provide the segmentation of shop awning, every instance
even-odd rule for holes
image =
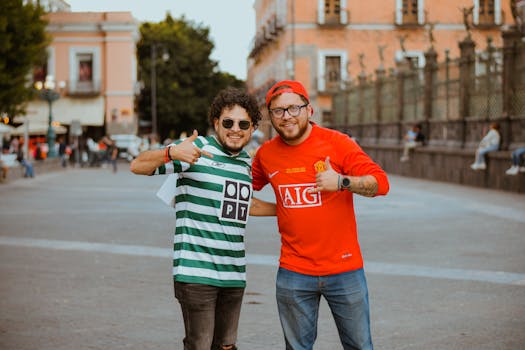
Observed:
[[[0,134],[5,134],[12,133],[12,132],[14,129],[15,128],[11,126],[3,123],[0,123]]]
[[[35,122],[31,121],[29,123],[28,136],[42,135],[46,135],[48,128],[48,123]],[[26,124],[24,123],[16,128],[10,133],[11,135],[20,136],[25,134]],[[68,131],[64,126],[58,125],[54,125],[53,128],[56,134],[64,134]]]
[[[79,120],[82,126],[104,126],[104,98],[100,96],[101,97],[77,99],[64,97],[52,103],[52,110],[53,120],[63,125],[70,125],[72,120]],[[36,100],[29,103],[26,109],[26,116],[22,116],[21,119],[27,117],[31,122],[42,123],[47,123],[49,114],[48,102],[41,100]]]

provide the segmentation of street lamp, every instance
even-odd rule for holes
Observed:
[[[292,0],[291,3],[291,56],[287,63],[288,74],[289,74],[291,80],[295,80],[295,62],[296,56],[295,29],[296,25],[295,20],[295,0]]]
[[[39,91],[40,97],[48,102],[49,110],[48,126],[47,135],[48,152],[47,157],[52,158],[57,156],[55,149],[55,141],[56,137],[53,125],[52,107],[52,103],[60,98],[60,93],[55,90],[56,86],[55,81],[52,75],[47,75],[43,83],[40,81],[35,83],[35,88]],[[66,83],[62,80],[59,84],[59,88],[64,88]]]
[[[152,133],[154,136],[158,136],[157,115],[157,104],[156,73],[157,47],[157,43],[153,42],[151,48],[151,82],[151,105],[152,127]],[[169,60],[169,53],[165,49],[162,56],[163,61],[166,62]]]

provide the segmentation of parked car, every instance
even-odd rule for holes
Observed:
[[[147,138],[142,138],[136,135],[130,134],[118,134],[110,136],[114,140],[119,151],[119,157],[126,159],[130,161],[139,155],[138,154],[144,150],[148,149],[149,142],[148,142]]]

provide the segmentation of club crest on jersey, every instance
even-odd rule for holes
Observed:
[[[327,170],[325,162],[321,160],[320,160],[315,163],[314,164],[314,168],[317,174],[318,173],[323,172]]]
[[[320,192],[311,192],[308,190],[315,188],[316,184],[314,183],[308,183],[304,184],[300,184],[280,185],[278,189],[284,208],[300,208],[320,206],[322,205],[321,196]]]
[[[226,180],[225,182],[223,191],[224,199],[221,206],[221,218],[229,221],[246,222],[248,217],[249,209],[249,203],[251,196],[251,184],[240,181]]]

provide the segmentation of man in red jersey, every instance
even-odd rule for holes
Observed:
[[[300,350],[312,350],[317,334],[318,307],[321,295],[326,299],[335,320],[344,349],[373,349],[370,330],[368,291],[358,239],[356,222],[353,204],[353,193],[369,197],[388,194],[389,186],[387,175],[350,137],[337,131],[320,127],[308,119],[314,114],[306,90],[299,81],[281,81],[271,87],[266,96],[266,103],[273,126],[279,135],[263,144],[255,156],[252,169],[254,190],[259,190],[270,183],[276,195],[278,224],[282,242],[279,268],[276,281],[276,297],[287,349]]]

